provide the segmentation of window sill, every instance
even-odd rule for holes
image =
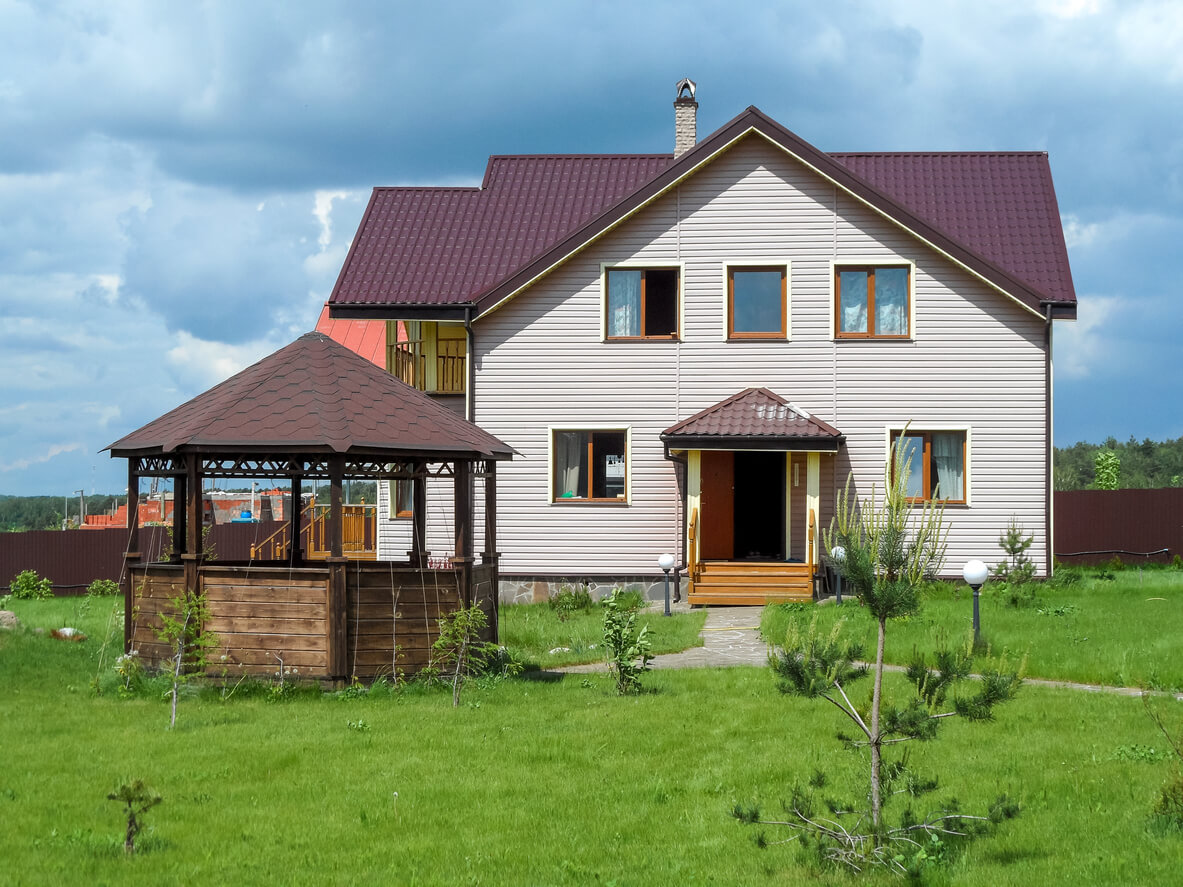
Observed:
[[[563,506],[586,505],[600,507],[625,507],[630,504],[628,500],[623,498],[601,499],[572,498],[552,499],[550,504],[555,505]]]
[[[769,341],[784,342],[789,341],[789,337],[783,333],[733,333],[728,334],[727,342],[762,341]]]
[[[914,342],[914,337],[910,335],[902,336],[889,336],[854,334],[838,334],[833,337],[836,342],[846,341],[857,342]]]
[[[602,341],[606,344],[656,342],[677,342],[681,341],[680,337],[674,333],[670,335],[650,336],[626,337],[621,336],[605,337]]]

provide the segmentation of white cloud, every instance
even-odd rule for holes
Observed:
[[[1087,247],[1093,243],[1101,231],[1101,225],[1097,223],[1082,223],[1075,214],[1064,214],[1061,218],[1066,245],[1070,249]]]
[[[256,340],[240,344],[231,344],[200,339],[182,330],[175,338],[176,343],[165,353],[169,364],[188,381],[201,389],[211,387],[240,371],[285,344],[268,339]]]
[[[1115,344],[1110,322],[1127,308],[1127,302],[1121,296],[1080,296],[1076,322],[1056,324],[1054,338],[1054,367],[1057,378],[1072,379],[1089,378],[1095,370],[1111,367],[1112,354]]]
[[[47,450],[36,455],[26,457],[10,463],[0,464],[0,472],[17,471],[23,471],[35,465],[48,462],[59,455],[79,451],[82,447],[81,443],[74,442],[63,444],[52,444]]]

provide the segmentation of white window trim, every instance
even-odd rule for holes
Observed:
[[[972,484],[973,472],[971,467],[973,459],[973,449],[972,426],[963,424],[924,423],[912,421],[911,422],[888,425],[884,428],[884,444],[882,464],[886,465],[891,456],[891,437],[893,431],[903,431],[906,427],[909,432],[959,432],[965,434],[965,502],[950,503],[949,507],[960,509],[972,507]]]
[[[667,341],[682,341],[683,336],[685,288],[685,262],[677,261],[643,261],[634,259],[620,262],[600,262],[600,271],[599,302],[601,343],[627,342],[642,343],[644,339],[610,339],[607,334],[607,308],[608,290],[607,271],[612,270],[678,270],[677,317],[677,328],[675,338]],[[649,340],[659,342],[668,340],[662,339]]]
[[[916,266],[915,261],[895,256],[874,256],[862,257],[855,257],[830,258],[829,289],[829,319],[830,339],[834,341],[860,341],[856,339],[840,338],[837,333],[836,273],[839,268],[847,266],[907,267],[909,271],[909,335],[905,338],[885,338],[881,341],[911,342],[916,340]],[[873,342],[880,341],[880,337],[867,337],[863,341]]]
[[[625,473],[626,477],[624,505],[631,506],[633,478],[631,425],[626,424],[598,423],[584,424],[564,423],[547,426],[547,472],[545,486],[546,501],[548,505],[566,508],[582,505],[596,507],[604,505],[611,507],[615,505],[619,507],[620,503],[601,500],[580,499],[562,500],[555,499],[553,487],[554,479],[554,431],[613,431],[625,433]]]
[[[413,511],[401,514],[396,511],[397,507],[397,497],[395,492],[396,486],[399,482],[414,483],[411,479],[392,478],[386,480],[387,514],[387,520],[392,521],[407,521],[413,519]],[[412,493],[412,503],[413,501],[413,491]]]
[[[720,341],[733,345],[737,342],[787,342],[792,340],[792,263],[790,259],[784,258],[761,259],[757,258],[725,259],[722,264],[720,311],[721,323]],[[728,336],[729,316],[728,291],[731,268],[785,268],[785,335],[783,339],[777,338],[762,339],[757,338],[747,339],[733,339]]]

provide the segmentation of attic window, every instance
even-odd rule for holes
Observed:
[[[728,339],[783,339],[787,337],[788,315],[787,292],[787,267],[783,265],[750,267],[728,267]]]
[[[679,270],[674,268],[609,268],[606,272],[606,338],[610,340],[661,339],[676,339],[678,332],[678,306]]]

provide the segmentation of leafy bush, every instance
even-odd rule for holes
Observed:
[[[574,613],[591,609],[594,604],[590,593],[585,586],[574,587],[564,586],[548,599],[549,606],[561,623],[567,621]]]
[[[87,594],[91,596],[106,596],[115,595],[120,592],[120,587],[115,581],[107,579],[96,579],[90,583],[87,589]]]
[[[52,585],[49,579],[41,577],[33,570],[24,570],[11,581],[10,588],[12,596],[17,599],[48,599],[53,597]]]
[[[643,626],[638,633],[636,626],[637,607],[630,606],[632,599],[629,592],[623,592],[617,589],[601,602],[604,610],[604,638],[609,668],[616,681],[617,692],[621,695],[640,692],[640,675],[648,669],[648,664],[652,659],[650,642],[648,636],[648,626]]]

